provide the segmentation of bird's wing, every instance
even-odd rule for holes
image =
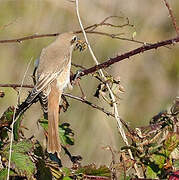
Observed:
[[[29,95],[26,101],[28,103],[32,102],[33,99],[41,92],[55,79],[56,79],[56,78],[59,73],[60,72],[55,72],[57,73],[46,74],[42,74],[37,82],[37,83]]]
[[[70,54],[67,53],[65,56],[62,52],[59,56],[56,50],[53,50],[56,48],[53,48],[53,44],[48,47],[43,49],[41,54],[38,69],[38,77],[37,82],[35,86],[31,92],[26,100],[27,103],[29,103],[41,92],[46,88],[47,88],[49,84],[53,82],[60,74],[66,66],[68,63],[70,58]]]

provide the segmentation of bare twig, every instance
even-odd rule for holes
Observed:
[[[73,63],[71,63],[71,65],[77,68],[86,69],[86,68],[81,65]]]
[[[148,43],[136,40],[128,38],[123,37],[119,37],[119,35],[123,35],[123,33],[116,34],[112,34],[98,31],[86,31],[86,33],[99,35],[106,36],[111,38],[116,39],[127,41],[133,42],[136,43],[145,45],[149,45],[151,43]]]
[[[8,27],[18,21],[17,20],[16,18],[15,20],[13,20],[7,24],[0,26],[0,30],[4,29]]]
[[[89,101],[80,97],[65,93],[62,94],[65,96],[71,98],[75,100],[77,100],[90,106],[95,109],[97,109],[101,111],[107,115],[107,116],[111,116],[115,118],[115,115],[112,113],[104,109],[104,108],[92,103],[92,102]],[[129,132],[131,134],[133,134],[133,131],[123,119],[121,119],[121,121],[126,128]]]
[[[94,24],[86,27],[83,29],[87,32],[91,32],[94,31],[97,27],[104,26],[108,26],[116,28],[121,28],[127,26],[134,27],[134,25],[130,24],[129,19],[124,17],[115,16],[109,16],[107,17],[99,23]],[[107,23],[106,21],[110,19],[111,19],[113,18],[124,19],[124,18],[128,21],[127,22],[121,25],[111,24],[113,23]],[[82,33],[82,30],[79,30],[74,32],[77,33],[75,34]]]
[[[170,18],[171,16],[172,23],[175,29],[177,36],[179,36],[179,27],[177,25],[175,15],[174,17],[173,12],[168,2],[166,1],[168,0],[162,0],[164,1],[167,8],[169,12]]]

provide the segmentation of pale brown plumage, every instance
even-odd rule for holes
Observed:
[[[37,71],[37,82],[34,88],[28,97],[27,101],[25,102],[30,103],[39,93],[43,93],[44,96],[48,97],[48,135],[47,150],[49,153],[53,153],[57,152],[58,157],[61,150],[60,140],[59,135],[58,129],[59,113],[59,104],[63,90],[70,82],[70,78],[71,58],[73,49],[77,40],[76,36],[72,33],[66,33],[59,35],[57,39],[51,44],[42,50]]]

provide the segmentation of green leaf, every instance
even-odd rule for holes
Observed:
[[[0,171],[0,180],[6,180],[7,179],[8,171],[7,169],[3,169],[1,170]],[[14,176],[16,174],[14,172],[10,170],[10,176]]]
[[[87,166],[81,167],[78,171],[77,169],[76,174],[82,174],[80,173],[88,175],[100,176],[111,177],[111,174],[109,168],[105,166],[101,166],[98,168],[97,169],[96,165],[92,164]]]
[[[163,146],[162,144],[152,143],[154,144],[151,143],[148,149],[148,153],[151,154],[153,154],[159,152],[160,150]]]
[[[175,160],[174,163],[174,167],[177,169],[179,169],[179,160]]]
[[[74,145],[74,134],[72,129],[70,129],[70,124],[68,123],[64,123],[60,125],[59,128],[59,132],[61,141],[63,145],[68,145],[66,144],[70,145]]]
[[[33,146],[34,145],[30,142],[32,141],[26,140],[25,140],[18,142],[14,142],[12,146],[13,153],[14,152],[18,152],[23,153],[31,151],[31,150]],[[9,145],[8,145],[4,148],[4,152],[5,152],[9,153]]]
[[[5,127],[9,127],[12,122],[14,113],[14,107],[9,107],[3,114],[0,119],[0,121],[2,125],[2,127],[4,126]],[[21,115],[17,120],[14,125],[14,131],[13,129],[14,135],[14,139],[17,140],[18,140],[19,136],[19,130],[20,124],[22,120],[23,116]],[[7,134],[7,129],[4,128],[3,130],[2,128],[2,133],[1,133],[0,137],[3,139],[9,136]]]
[[[65,176],[69,176],[71,173],[69,168],[65,167],[63,167],[62,170],[65,175]]]
[[[0,118],[0,121],[1,127],[9,127],[12,122],[13,117],[14,107],[9,107],[3,114]],[[6,128],[2,128],[0,135],[0,138],[3,139],[7,138],[8,137],[8,133],[7,135],[8,129]]]
[[[45,130],[47,131],[48,129],[48,120],[42,118],[38,121],[40,124],[44,129]]]
[[[63,180],[73,180],[69,177],[63,177]]]
[[[165,141],[164,146],[165,144],[165,149],[167,149],[169,153],[168,155],[170,155],[170,154],[179,144],[179,135],[176,133],[169,133],[169,134],[166,140]]]
[[[149,178],[153,179],[157,178],[157,173],[153,171],[153,169],[149,166],[147,166],[146,173],[147,178]]]
[[[10,107],[12,106],[8,107],[8,108],[3,114],[0,118],[0,122],[3,123],[7,123],[5,124],[10,125],[12,122],[14,111],[14,107]]]
[[[74,145],[74,136],[73,138],[74,134],[73,131],[70,127],[70,124],[68,123],[64,123],[60,125],[59,126],[59,134],[61,142],[64,146],[69,145]],[[41,119],[39,122],[43,128],[47,131],[48,129],[48,121],[45,119]]]
[[[160,169],[163,168],[164,165],[166,161],[166,159],[165,155],[161,153],[162,154],[157,153],[159,154],[153,154],[152,157],[153,161],[154,159],[155,164],[159,166]]]
[[[31,151],[32,147],[33,147],[32,143],[28,140],[24,140],[19,142],[13,143],[12,147],[11,164],[14,170],[18,175],[22,176],[26,175],[28,177],[32,177],[35,171],[35,166],[30,157],[26,153]],[[2,153],[3,156],[7,158],[5,159],[9,159],[9,145],[7,145],[4,149]]]
[[[8,121],[12,122],[14,111],[14,107],[8,107],[8,108],[4,113],[1,118],[1,121],[3,118],[4,121]]]
[[[35,167],[34,163],[33,163],[28,155],[25,155],[21,153],[16,152],[12,152],[11,162],[15,164],[15,169],[14,169],[17,174],[20,174],[22,176],[32,177],[35,172]]]

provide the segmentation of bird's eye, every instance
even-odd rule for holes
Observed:
[[[72,44],[77,41],[77,37],[75,35],[71,41],[71,45]]]

